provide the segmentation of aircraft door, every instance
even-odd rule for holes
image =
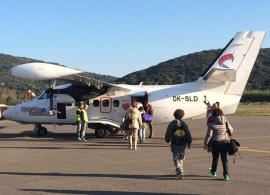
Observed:
[[[110,97],[101,97],[100,100],[100,112],[103,113],[110,113],[112,110],[112,98]]]
[[[66,119],[66,104],[64,103],[57,103],[56,113],[57,115],[57,119]]]
[[[135,94],[132,96],[131,97],[131,102],[136,101],[134,102],[139,102],[145,107],[147,105],[148,101],[148,94],[147,92],[143,92],[141,93]]]

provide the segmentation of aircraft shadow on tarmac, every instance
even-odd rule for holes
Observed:
[[[3,142],[6,138],[8,138],[10,142],[11,140],[16,142],[17,138],[23,138],[23,140],[21,139],[18,141],[28,140],[24,137],[34,138],[34,139],[30,141],[41,141],[46,140],[47,142],[49,137],[51,139],[48,141],[72,141],[76,140],[77,137],[76,132],[72,133],[60,133],[48,132],[48,134],[44,136],[38,136],[36,131],[30,130],[29,131],[25,131],[18,133],[1,133],[1,130],[0,132],[1,138],[0,138]],[[94,141],[100,143],[106,144],[111,143],[111,144],[115,143],[118,144],[122,142],[124,143],[128,143],[128,141],[123,139],[123,134],[119,133],[114,135],[109,135],[109,137],[104,139],[102,138],[96,138],[95,134],[93,133],[87,133],[86,138],[90,141]],[[161,142],[166,143],[165,142],[163,137],[153,137],[155,138],[151,138],[151,140],[157,140]],[[148,138],[146,138],[146,142],[139,145],[146,145],[153,142],[147,142]],[[193,138],[193,141],[200,140],[203,138]],[[5,127],[0,127],[0,129],[3,128]],[[113,141],[111,140],[115,140],[115,142]]]
[[[101,144],[99,145],[95,144],[94,147],[90,144],[83,145],[83,147],[71,147],[53,146],[54,147],[49,146],[43,147],[45,146],[35,147],[23,147],[3,146],[1,147],[0,145],[0,148],[5,149],[20,149],[39,150],[72,150],[76,149],[83,150],[107,150],[105,151],[112,150],[124,150],[131,151],[127,147],[128,144],[126,142],[125,145],[118,145],[112,144],[114,145],[106,144]],[[168,147],[166,148],[170,147],[165,145],[164,146],[154,145],[150,145],[150,144],[146,146],[139,146],[139,148],[148,148],[155,147],[153,148],[160,147]],[[195,146],[193,144],[192,148],[201,148],[201,144],[199,144]],[[110,146],[114,146],[114,148],[111,148]],[[95,146],[99,146],[97,147]],[[110,148],[108,148],[109,146]]]
[[[69,177],[98,177],[102,178],[103,177],[110,178],[114,178],[133,179],[138,179],[159,180],[177,180],[176,175],[138,175],[118,174],[90,174],[92,173],[86,174],[80,174],[60,173],[35,173],[15,172],[0,172],[0,174],[4,175],[8,175],[27,176],[42,176]],[[203,175],[185,175],[184,178],[184,180],[205,180],[210,179],[208,180],[213,180],[213,178],[209,176]],[[221,181],[223,181],[222,178]]]
[[[98,195],[109,195],[107,194],[114,195],[151,195],[149,194],[156,195],[168,195],[168,193],[163,193],[145,192],[132,192],[114,191],[92,191],[74,190],[59,190],[41,189],[21,189],[21,191],[32,192],[44,192],[48,193],[71,194],[81,194]],[[191,195],[191,194],[172,193],[171,193],[169,194],[174,195]],[[192,194],[192,195],[196,195],[197,194]]]

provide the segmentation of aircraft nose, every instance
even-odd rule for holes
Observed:
[[[9,108],[5,110],[4,110],[2,114],[5,119],[12,120],[14,111],[15,111],[14,107],[11,107]]]

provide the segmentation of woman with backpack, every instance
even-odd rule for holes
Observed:
[[[133,138],[134,140],[134,150],[137,150],[137,145],[138,133],[138,129],[142,127],[142,121],[141,114],[137,107],[138,103],[134,101],[133,100],[131,107],[127,112],[125,116],[125,123],[127,123],[129,127],[127,129],[128,131],[129,147],[127,148],[132,149],[133,149]]]
[[[215,108],[217,109],[212,110],[213,120],[208,124],[208,128],[204,141],[204,149],[206,150],[208,147],[209,142],[211,141],[212,147],[212,164],[211,168],[208,169],[208,171],[212,176],[216,176],[216,172],[218,164],[219,156],[220,154],[223,167],[223,172],[224,180],[229,180],[228,169],[227,155],[228,137],[228,133],[232,134],[233,130],[233,129],[229,122],[224,115],[222,110],[219,108]],[[227,132],[227,128],[228,130],[230,132]]]

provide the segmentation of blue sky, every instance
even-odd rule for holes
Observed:
[[[243,0],[209,1],[193,0],[7,0],[0,0],[0,53],[29,58],[50,62],[55,62],[73,68],[95,73],[121,77],[133,72],[142,70],[173,58],[204,50],[223,48],[236,32],[249,30],[260,31],[270,31],[270,1],[266,0],[251,1]],[[262,48],[270,48],[270,38],[267,33]]]

